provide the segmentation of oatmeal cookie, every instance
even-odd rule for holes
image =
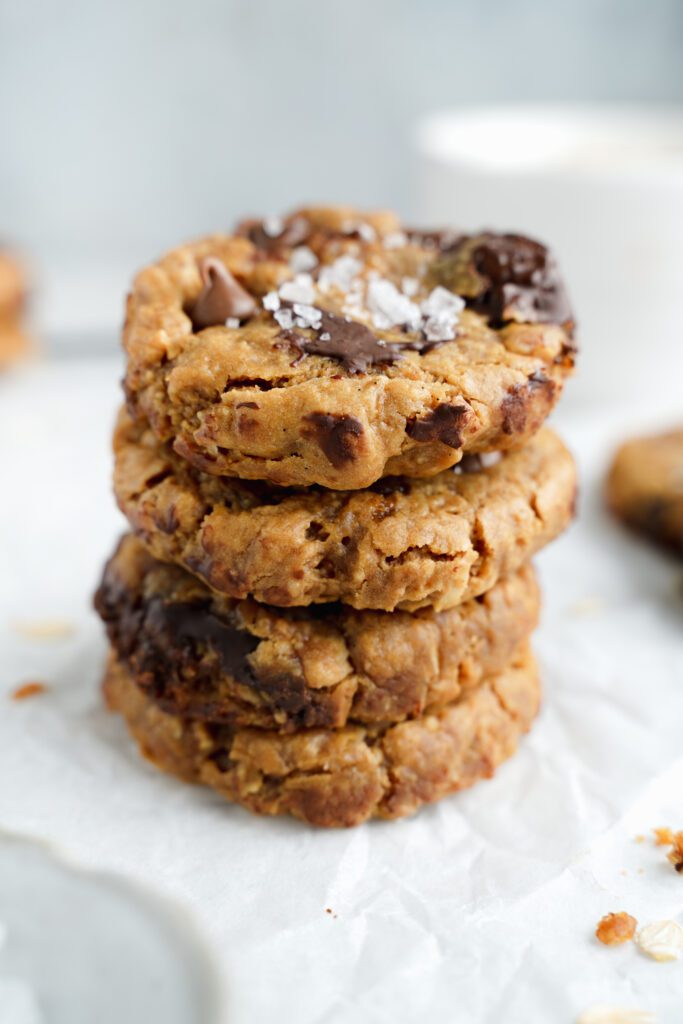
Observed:
[[[535,627],[539,610],[539,592],[533,569],[528,564],[500,582],[486,594],[448,611],[393,612],[356,611],[337,604],[288,611],[219,596],[184,570],[155,561],[133,535],[125,536],[107,566],[94,602],[106,625],[112,647],[145,694],[163,711],[215,723],[292,731],[304,727],[337,728],[349,722],[392,723],[454,701],[484,678],[502,669]]]
[[[319,485],[340,490],[364,488],[385,475],[430,476],[457,463],[464,453],[519,448],[536,432],[556,402],[575,359],[572,315],[553,258],[542,244],[518,235],[485,232],[474,236],[404,230],[393,215],[334,209],[303,209],[286,218],[244,222],[234,235],[216,235],[173,251],[137,275],[128,302],[123,341],[129,358],[124,386],[130,411],[150,424],[158,437],[205,473],[263,480],[283,486]]]
[[[514,753],[520,736],[529,729],[539,707],[540,689],[536,666],[528,650],[523,647],[506,669],[471,689],[466,689],[458,700],[435,712],[385,728],[349,725],[337,730],[311,729],[288,735],[266,730],[233,728],[185,719],[162,711],[136,684],[135,678],[112,654],[104,683],[105,697],[111,709],[121,713],[144,755],[158,767],[185,780],[209,785],[225,798],[263,815],[289,814],[315,825],[333,827],[357,825],[372,817],[397,818],[414,813],[419,807],[491,776],[499,764]]]
[[[357,609],[412,610],[429,604],[439,611],[485,592],[503,575],[514,571],[566,527],[572,516],[576,484],[574,462],[560,440],[548,430],[541,431],[524,449],[505,455],[492,465],[480,458],[465,462],[466,471],[449,470],[429,479],[386,478],[366,491],[293,490],[199,473],[157,440],[154,434],[122,413],[115,434],[115,490],[119,505],[134,530],[157,558],[184,566],[222,594],[238,598],[252,596],[268,605],[289,606],[341,601]]]
[[[606,490],[608,505],[618,517],[659,543],[683,554],[683,428],[629,441],[622,445],[617,452],[607,478]]]

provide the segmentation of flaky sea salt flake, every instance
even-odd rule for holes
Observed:
[[[303,245],[295,248],[290,255],[289,264],[291,270],[295,273],[307,272],[312,270],[318,265],[318,260],[315,254],[308,246]]]
[[[290,330],[294,325],[294,316],[292,310],[287,308],[275,310],[273,315],[282,330]]]
[[[314,306],[298,303],[293,303],[293,311],[295,318],[295,325],[299,327],[318,329],[321,324],[321,311]]]
[[[421,316],[419,307],[399,291],[393,283],[386,279],[379,278],[370,281],[368,285],[366,303],[374,324],[378,329],[388,329],[397,325],[404,325],[410,329],[415,330],[420,326]]]
[[[315,289],[310,274],[302,273],[298,273],[292,281],[284,282],[279,289],[279,295],[281,300],[309,305],[313,303],[315,299]]]
[[[284,222],[280,217],[274,216],[269,216],[263,219],[262,225],[264,233],[271,238],[279,237],[284,232]]]
[[[271,291],[265,295],[262,301],[263,308],[270,312],[274,312],[280,308],[280,297],[276,291]]]
[[[363,268],[362,262],[350,255],[346,254],[339,257],[332,263],[322,268],[318,277],[318,287],[325,292],[332,288],[345,292],[349,291],[354,280]]]
[[[383,239],[383,245],[385,249],[395,249],[403,247],[407,244],[407,237],[404,232],[397,231],[387,234]]]

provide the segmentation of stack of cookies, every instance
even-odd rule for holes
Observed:
[[[27,288],[23,270],[13,255],[8,251],[0,249],[0,371],[25,355],[30,346],[24,326]]]
[[[115,493],[131,528],[107,566],[95,602],[112,642],[104,689],[109,706],[122,714],[146,757],[175,776],[209,785],[225,797],[261,814],[289,813],[320,826],[349,826],[374,816],[395,818],[492,774],[530,726],[539,706],[539,680],[528,642],[539,612],[539,593],[530,558],[564,529],[572,517],[576,480],[571,455],[544,423],[573,367],[572,316],[552,258],[542,245],[519,236],[404,230],[392,214],[336,209],[304,209],[286,218],[243,222],[233,236],[217,235],[173,251],[137,276],[129,299],[124,334],[126,403],[115,430]]]

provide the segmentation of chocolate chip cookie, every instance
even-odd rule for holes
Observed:
[[[186,567],[220,593],[237,598],[251,596],[269,605],[288,606],[341,601],[357,609],[412,610],[428,604],[441,611],[485,592],[503,575],[514,571],[567,526],[573,514],[576,483],[573,459],[560,440],[545,428],[522,449],[499,458],[492,466],[487,458],[467,459],[463,466],[426,479],[385,478],[369,490],[345,492],[316,489],[287,490],[198,472],[124,412],[116,428],[114,485],[119,504],[133,529],[158,559]]]
[[[372,817],[397,818],[414,813],[419,807],[491,776],[499,764],[514,753],[521,735],[528,730],[539,707],[540,689],[536,666],[528,650],[523,646],[506,669],[462,693],[457,700],[432,713],[388,727],[346,726],[340,729],[307,729],[289,735],[261,729],[242,729],[196,721],[166,713],[142,691],[133,674],[112,654],[103,688],[110,708],[121,713],[144,755],[161,769],[187,781],[207,784],[228,800],[264,815],[290,814],[311,824],[328,827],[357,825]]]
[[[182,569],[157,562],[134,536],[125,536],[106,568],[94,604],[106,624],[112,648],[150,700],[166,712],[212,723],[292,731],[304,727],[338,728],[350,721],[371,724],[397,722],[451,702],[490,675],[502,670],[537,625],[540,595],[533,570],[528,563],[482,596],[439,614],[428,608],[415,613],[356,611],[337,604],[288,611],[219,596]]]
[[[173,251],[137,275],[128,302],[124,339],[128,360],[125,382],[128,405],[135,417],[150,423],[157,437],[205,473],[263,480],[283,486],[320,485],[342,491],[367,487],[385,475],[430,476],[458,463],[464,454],[520,448],[538,429],[558,399],[575,357],[572,314],[552,256],[542,244],[516,234],[425,232],[404,229],[393,215],[335,209],[303,209],[286,218],[244,222],[234,235],[216,235]]]
[[[617,452],[607,478],[606,491],[608,504],[618,517],[659,543],[683,554],[683,429],[675,429],[667,432],[632,440],[622,445]]]
[[[23,324],[26,300],[26,285],[24,273],[17,261],[9,252],[0,250],[0,368],[7,366],[26,354],[30,347],[29,339]]]

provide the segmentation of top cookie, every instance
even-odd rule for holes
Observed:
[[[149,422],[158,437],[203,471],[296,486],[316,484],[335,489],[360,489],[385,475],[430,476],[457,463],[464,453],[518,448],[538,429],[558,398],[574,360],[572,315],[552,258],[544,246],[518,235],[485,233],[474,236],[403,230],[393,214],[334,209],[303,209],[283,220],[245,221],[233,236],[217,235],[173,251],[138,275],[128,300],[124,339],[128,359],[125,387],[130,411]]]

